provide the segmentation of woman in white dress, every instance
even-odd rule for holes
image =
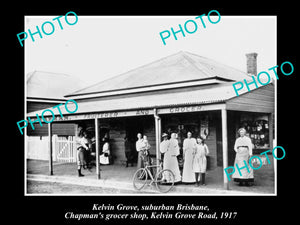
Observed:
[[[196,150],[195,150],[194,154],[192,167],[195,174],[196,186],[198,186],[200,185],[200,181],[198,180],[199,176],[200,174],[201,176],[201,181],[202,185],[205,185],[205,175],[207,166],[207,162],[206,157],[209,153],[209,150],[207,146],[204,142],[204,140],[202,137],[198,137],[197,140]]]
[[[196,149],[196,139],[194,138],[192,138],[192,133],[190,132],[187,133],[187,137],[188,138],[184,139],[183,146],[183,157],[184,161],[182,178],[182,182],[187,183],[193,183],[195,182],[195,178],[193,170],[192,171],[193,154]]]
[[[177,157],[179,154],[179,148],[178,141],[176,138],[176,133],[172,133],[171,135],[171,139],[169,141],[167,138],[167,134],[163,134],[163,136],[164,140],[162,141],[160,145],[160,149],[161,153],[164,153],[163,169],[168,169],[172,171],[174,175],[175,179],[174,183],[175,182],[179,182],[181,181],[181,177],[178,162]],[[168,178],[166,177],[163,178],[167,180],[168,183]]]
[[[105,138],[104,141],[105,142],[102,148],[102,154],[100,156],[100,164],[107,165],[111,162],[109,162],[110,150],[109,143],[107,138]]]
[[[248,186],[250,182],[254,182],[254,177],[253,170],[250,166],[249,163],[249,158],[252,157],[252,143],[250,138],[246,136],[245,137],[246,131],[243,127],[238,130],[240,137],[236,139],[234,147],[234,149],[236,153],[235,162],[234,161],[235,172],[232,177],[235,182],[239,182],[240,187],[244,185]],[[239,171],[237,167],[241,168],[246,166],[248,168],[244,168]]]

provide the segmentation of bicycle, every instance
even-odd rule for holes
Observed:
[[[156,185],[156,189],[160,192],[162,193],[166,193],[170,191],[173,187],[174,185],[175,177],[172,171],[168,169],[163,169],[162,166],[162,160],[159,159],[159,165],[149,165],[149,161],[144,161],[144,157],[141,156],[145,166],[144,168],[141,168],[136,171],[133,177],[133,185],[136,190],[141,190],[146,185],[148,178],[148,174],[151,179],[149,183],[148,182],[148,186],[152,185],[153,183]],[[151,173],[151,168],[155,168],[157,169],[157,173],[155,175]]]

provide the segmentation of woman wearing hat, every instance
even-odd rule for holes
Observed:
[[[236,139],[234,147],[236,154],[234,165],[236,168],[235,172],[232,177],[235,182],[239,182],[240,187],[244,185],[249,186],[249,182],[253,182],[254,181],[254,177],[253,170],[250,166],[249,163],[249,159],[252,155],[252,143],[250,138],[246,136],[245,137],[246,131],[243,127],[238,130],[240,137]],[[240,169],[240,172],[237,167],[237,165]]]

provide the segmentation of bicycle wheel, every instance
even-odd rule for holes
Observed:
[[[155,180],[157,190],[163,193],[167,193],[168,192],[172,189],[174,185],[175,177],[172,171],[168,169],[165,169],[157,173]]]
[[[147,181],[147,178],[148,174],[146,169],[145,168],[141,168],[139,169],[135,172],[135,173],[133,177],[133,185],[136,190],[141,190],[145,185]]]

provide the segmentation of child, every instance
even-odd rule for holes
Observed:
[[[207,146],[204,142],[204,138],[200,137],[198,137],[197,140],[196,151],[195,149],[193,160],[193,170],[195,174],[196,183],[196,187],[200,185],[200,181],[198,180],[199,176],[200,173],[201,175],[201,181],[202,185],[205,185],[205,175],[207,164],[206,155],[210,154]]]

